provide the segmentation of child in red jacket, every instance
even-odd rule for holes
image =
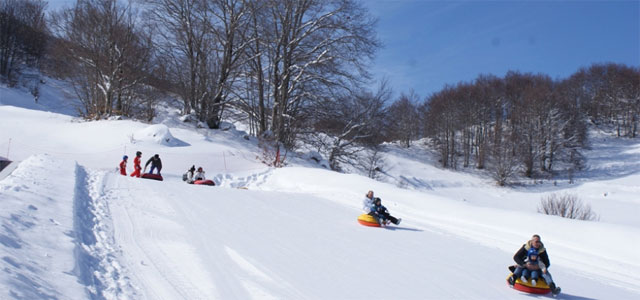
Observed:
[[[130,176],[133,177],[140,177],[142,168],[141,165],[141,157],[142,153],[139,151],[136,152],[136,156],[134,159],[134,172],[132,172]]]
[[[124,155],[126,156],[123,156],[123,160],[120,162],[119,166],[120,170],[120,174],[126,176],[126,167],[128,156]]]

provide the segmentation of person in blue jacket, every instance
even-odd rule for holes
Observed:
[[[375,198],[374,199],[374,205],[372,209],[371,215],[378,220],[379,224],[382,226],[388,225],[389,223],[390,222],[396,225],[399,225],[401,221],[401,218],[396,218],[390,215],[386,207],[384,207],[381,203],[381,199],[377,197]]]
[[[531,239],[524,244],[516,253],[513,258],[517,265],[513,275],[509,277],[508,281],[511,286],[513,286],[520,273],[521,275],[526,267],[526,259],[527,261],[530,249],[535,249],[539,260],[544,264],[545,268],[541,275],[541,276],[550,288],[553,294],[556,295],[561,291],[561,287],[557,287],[548,269],[550,266],[550,261],[546,250],[540,236],[538,234],[534,234]]]

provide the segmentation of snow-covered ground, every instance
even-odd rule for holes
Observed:
[[[24,92],[0,86],[0,155],[21,162],[12,173],[0,181],[0,299],[500,299],[529,299],[534,296],[508,288],[505,281],[514,252],[534,233],[540,234],[549,252],[553,277],[563,289],[560,299],[640,299],[640,264],[636,250],[640,248],[640,142],[614,139],[593,131],[588,170],[576,175],[575,185],[564,181],[511,188],[497,188],[492,181],[470,173],[443,170],[431,165],[432,158],[418,145],[408,150],[389,146],[384,156],[387,175],[381,181],[309,167],[313,164],[291,158],[289,167],[272,169],[260,164],[261,151],[253,139],[245,140],[242,131],[208,131],[177,121],[177,115],[168,109],[159,124],[146,124],[129,120],[87,122],[74,118],[72,105],[60,108],[62,94],[56,81],[47,82],[38,104]],[[552,193],[574,193],[600,215],[600,221],[588,222],[543,215],[535,212],[541,198]],[[115,169],[123,154],[130,155],[129,173],[135,151],[143,151],[143,162],[157,152],[163,160],[163,182],[120,176]],[[356,223],[366,191],[373,190],[394,215],[403,219],[401,225],[373,229]],[[181,174],[191,165],[202,166],[216,183],[216,187],[188,185],[181,181]]]

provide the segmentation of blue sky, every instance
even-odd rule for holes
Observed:
[[[378,35],[385,45],[380,51],[374,65],[373,71],[377,78],[387,77],[396,94],[412,89],[422,98],[440,90],[447,84],[455,84],[461,81],[471,81],[481,74],[492,74],[502,77],[509,70],[546,74],[555,79],[567,78],[581,67],[595,63],[612,62],[640,67],[640,1],[448,1],[406,0],[402,1],[380,0],[362,1],[378,19]]]
[[[471,81],[481,74],[492,74],[502,77],[509,70],[546,74],[555,79],[567,78],[581,67],[589,66],[594,63],[612,62],[640,67],[640,0],[626,1],[612,0],[594,1],[590,0],[576,1],[481,1],[383,0],[362,0],[362,2],[379,21],[377,30],[379,38],[386,45],[379,52],[371,70],[377,79],[387,78],[397,95],[412,89],[422,98],[440,90],[447,84],[455,84],[461,81]],[[49,0],[49,9],[74,4],[74,0]]]

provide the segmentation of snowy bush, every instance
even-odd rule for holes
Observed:
[[[132,140],[146,141],[149,142],[173,147],[178,146],[185,146],[186,143],[174,137],[167,126],[163,124],[156,124],[147,127],[134,133]]]
[[[537,212],[549,215],[557,215],[566,218],[591,221],[595,220],[596,222],[599,218],[591,209],[590,205],[581,203],[583,202],[575,195],[571,194],[567,194],[560,196],[556,194],[552,194],[547,197],[543,197]]]

